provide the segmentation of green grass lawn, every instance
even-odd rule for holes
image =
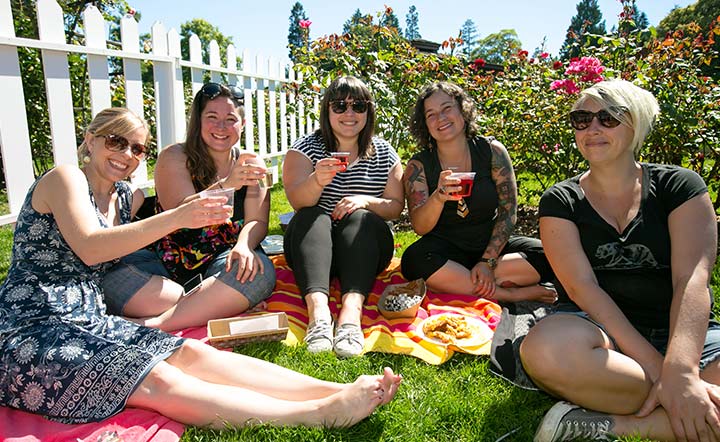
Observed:
[[[515,387],[490,373],[488,369],[489,358],[456,353],[451,360],[440,366],[433,366],[411,356],[371,353],[359,358],[341,360],[330,354],[310,354],[302,347],[291,347],[276,342],[251,344],[236,348],[237,352],[263,359],[323,379],[348,383],[361,374],[379,374],[385,365],[404,375],[404,381],[394,401],[378,410],[368,418],[349,429],[333,430],[302,428],[276,428],[265,426],[237,430],[232,428],[221,432],[188,427],[181,441],[396,441],[401,442],[442,441],[495,441],[511,431],[516,431],[502,441],[530,441],[537,425],[545,412],[555,401],[543,393],[525,391]],[[278,215],[291,211],[281,187],[276,185],[272,193],[272,212],[270,222],[270,234],[281,234]],[[12,242],[12,229],[8,226],[0,228],[0,277],[4,278],[7,272]],[[417,237],[411,232],[397,232],[395,242],[400,244],[398,255]],[[716,293],[720,292],[720,267],[715,268],[713,287]],[[641,439],[622,439],[628,441],[638,441]]]

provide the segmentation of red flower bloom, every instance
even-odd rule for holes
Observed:
[[[308,29],[312,23],[310,20],[304,19],[299,21],[299,26],[304,29]]]
[[[539,58],[541,59],[545,59],[549,57],[549,53],[545,52],[541,52],[543,53],[539,54]]]
[[[529,54],[527,50],[521,50],[518,52],[518,56],[521,58],[526,58],[528,55]]]
[[[476,58],[473,63],[475,68],[483,67],[486,65],[486,61],[485,60],[481,58]]]
[[[563,63],[560,61],[555,60],[553,64],[553,69],[555,69],[557,70],[562,68],[563,67]]]

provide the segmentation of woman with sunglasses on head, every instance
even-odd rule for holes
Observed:
[[[498,301],[536,300],[551,303],[556,299],[555,291],[538,283],[552,281],[552,273],[545,257],[539,239],[511,236],[516,220],[516,183],[510,158],[504,146],[492,137],[483,137],[478,134],[475,103],[459,86],[446,82],[431,83],[422,90],[417,100],[411,122],[411,131],[420,147],[424,149],[409,161],[403,179],[410,218],[414,231],[422,237],[407,248],[402,257],[402,272],[407,279],[424,279],[429,287],[436,292],[475,295]],[[461,196],[460,178],[451,175],[460,172],[474,172],[469,194]]]
[[[255,424],[330,426],[352,425],[371,413],[378,406],[391,401],[401,380],[387,367],[382,376],[362,376],[349,385],[323,381],[254,358],[219,350],[195,340],[183,339],[106,313],[100,280],[113,261],[179,228],[218,224],[231,214],[222,197],[196,198],[150,218],[129,223],[142,202],[142,193],[123,180],[136,169],[146,154],[149,135],[146,123],[125,108],[111,108],[100,112],[90,124],[79,152],[83,169],[70,165],[59,166],[42,175],[31,187],[17,219],[11,266],[0,293],[0,405],[44,416],[51,420],[72,424],[102,421],[129,407],[151,409],[184,424],[222,428]]]
[[[536,434],[535,441],[562,441],[576,438],[610,440],[615,436],[634,435],[654,440],[688,440],[715,441],[720,439],[720,325],[712,319],[709,283],[716,257],[717,235],[715,214],[705,183],[696,173],[678,166],[641,163],[636,158],[660,110],[653,94],[625,80],[608,80],[582,91],[569,116],[578,149],[590,166],[587,171],[547,189],[540,202],[540,232],[545,251],[558,279],[559,311],[543,319],[531,329],[519,348],[523,367],[540,389],[569,402],[559,402],[547,413]]]
[[[364,337],[361,325],[363,304],[375,281],[375,277],[387,267],[393,255],[393,236],[386,220],[397,219],[403,208],[401,179],[402,169],[398,155],[386,141],[374,136],[375,110],[370,92],[365,84],[357,78],[348,76],[336,79],[327,87],[321,103],[319,130],[298,140],[287,153],[283,168],[283,180],[287,197],[296,212],[288,226],[284,240],[285,255],[308,307],[309,324],[305,340],[310,352],[333,350],[338,356],[347,357],[359,355],[363,351]],[[342,306],[334,326],[328,299],[330,281],[334,276],[339,280]],[[346,161],[333,157],[334,152],[348,154]]]
[[[207,83],[196,94],[191,108],[186,141],[164,148],[157,159],[154,178],[160,210],[172,209],[197,197],[202,190],[235,188],[233,216],[222,223],[197,229],[182,229],[163,238],[155,244],[154,250],[141,250],[123,259],[105,278],[104,286],[110,312],[132,318],[142,324],[166,330],[175,330],[191,326],[203,325],[210,319],[233,316],[255,307],[272,294],[275,283],[275,272],[272,263],[261,248],[260,243],[267,233],[271,193],[258,182],[263,179],[266,169],[262,160],[253,153],[241,152],[234,146],[239,140],[244,120],[241,90],[233,86],[229,87],[215,83]],[[202,279],[200,288],[190,297],[182,285],[197,275]]]

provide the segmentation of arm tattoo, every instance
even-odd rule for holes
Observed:
[[[486,254],[492,257],[497,257],[512,233],[516,222],[517,212],[517,191],[514,173],[510,159],[508,154],[504,147],[501,148],[492,143],[491,148],[492,154],[491,175],[496,184],[498,198],[497,219],[490,240],[486,249]]]
[[[428,200],[428,191],[422,166],[418,166],[417,162],[413,161],[408,164],[405,170],[403,179],[406,197],[408,201],[408,210],[412,211],[416,208],[422,206]]]

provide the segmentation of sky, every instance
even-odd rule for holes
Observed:
[[[576,11],[577,0],[367,0],[357,2],[323,0],[300,1],[311,24],[310,31],[311,39],[335,33],[340,34],[344,24],[358,8],[364,14],[376,14],[385,10],[385,4],[393,9],[403,31],[409,7],[414,4],[419,14],[419,31],[423,39],[441,43],[450,37],[456,37],[464,22],[469,19],[474,22],[480,38],[504,29],[515,29],[524,48],[532,53],[545,40],[545,50],[556,56],[565,38],[566,31]],[[195,18],[202,18],[217,27],[225,35],[231,37],[239,55],[246,49],[254,61],[256,55],[282,62],[288,61],[287,39],[290,13],[296,0],[266,0],[262,1],[224,0],[128,0],[129,5],[141,12],[140,33],[148,32],[155,21],[161,21],[166,29],[175,28],[179,33],[181,24]],[[697,0],[637,0],[637,7],[646,14],[651,25],[656,25],[676,6],[685,7]],[[617,24],[617,18],[622,9],[619,0],[598,0],[608,31]]]

